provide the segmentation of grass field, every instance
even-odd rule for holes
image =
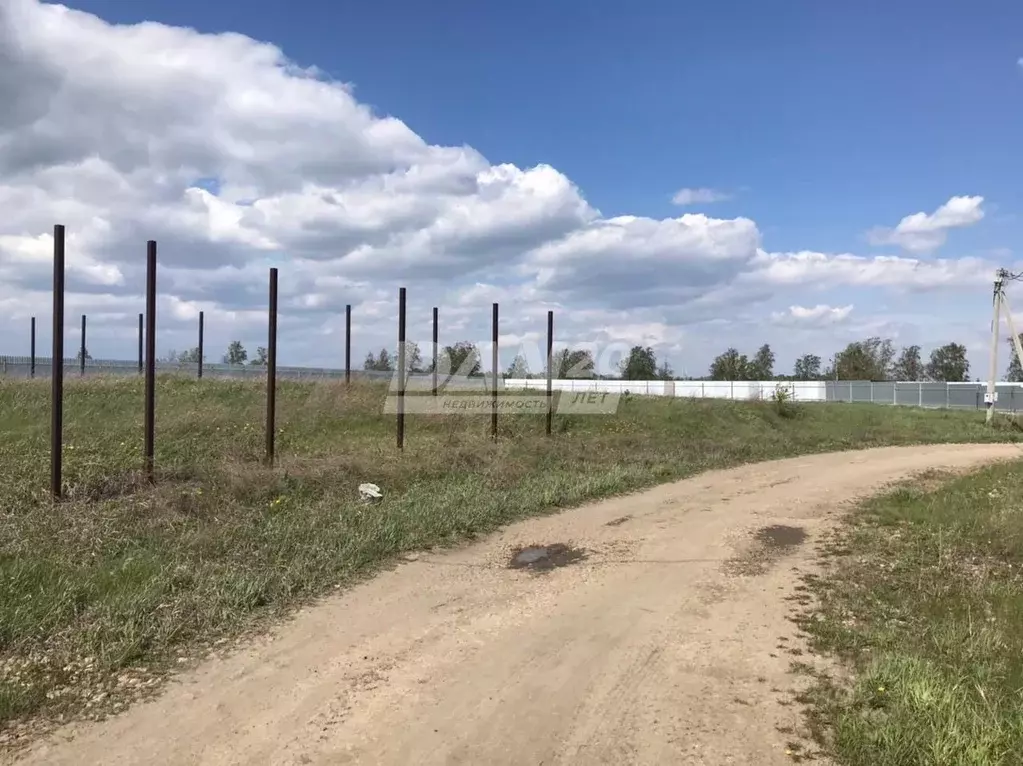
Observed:
[[[395,450],[393,416],[382,416],[383,387],[280,383],[278,393],[278,463],[272,470],[262,466],[264,389],[255,383],[170,378],[158,381],[155,487],[142,482],[142,386],[140,380],[68,380],[65,395],[65,502],[55,506],[48,499],[48,382],[0,382],[0,720],[10,724],[0,737],[15,738],[24,721],[100,713],[157,684],[162,672],[295,606],[371,572],[403,552],[462,541],[515,520],[592,499],[739,463],[820,451],[927,442],[1015,439],[1016,432],[984,429],[982,412],[931,411],[864,405],[804,405],[781,408],[772,403],[631,398],[614,417],[558,417],[553,439],[543,437],[543,416],[504,416],[498,441],[489,439],[489,417],[409,417],[405,453]],[[367,480],[383,488],[384,501],[364,507],[356,487]]]
[[[929,476],[924,485],[908,485],[867,502],[834,541],[828,574],[809,583],[822,607],[817,617],[803,621],[818,650],[838,655],[850,673],[844,682],[821,675],[811,696],[813,724],[819,739],[839,763],[851,766],[902,766],[909,763],[942,766],[1016,766],[1023,761],[1023,464],[1004,464],[928,489],[943,477]]]

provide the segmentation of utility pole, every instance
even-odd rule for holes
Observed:
[[[997,354],[999,334],[1001,304],[1004,284],[1001,268],[996,274],[993,291],[993,312],[991,324],[991,334],[989,354],[989,370],[985,400],[986,410],[986,423],[990,423],[993,419],[995,399],[995,382],[997,374]]]
[[[1023,364],[1023,344],[1017,331],[1013,319],[1011,307],[1008,301],[1007,297],[1003,291],[1001,295],[1001,302],[1004,307],[1007,322],[1011,335],[1013,346],[1018,360]]]
[[[1011,308],[1005,293],[1005,282],[1008,280],[1017,281],[1021,275],[1013,274],[1004,269],[999,269],[996,273],[993,292],[993,313],[992,324],[989,373],[985,403],[987,408],[986,415],[986,422],[990,423],[993,418],[996,398],[995,381],[997,374],[997,351],[1001,312],[1004,305],[1006,319],[1011,335],[1012,344],[1018,360],[1023,364],[1023,345],[1017,332],[1013,318]]]

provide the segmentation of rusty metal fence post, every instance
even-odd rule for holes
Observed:
[[[492,308],[492,381],[491,404],[492,408],[491,417],[491,436],[496,440],[498,431],[498,377],[500,373],[499,368],[499,304],[494,302]]]
[[[398,388],[396,434],[397,449],[402,450],[404,445],[405,419],[405,399],[406,381],[405,370],[406,356],[405,352],[406,330],[406,288],[402,286],[399,290],[398,344],[398,363],[397,367],[398,381]]]
[[[351,377],[351,304],[346,305],[345,320],[345,379],[346,385],[350,385]]]
[[[204,343],[204,312],[200,310],[199,315],[198,338],[198,357],[197,378],[201,379],[203,375]]]
[[[31,316],[30,343],[30,378],[34,379],[36,370],[36,318]]]
[[[86,359],[87,352],[86,345],[86,316],[84,313],[81,317],[81,334],[80,353],[80,376],[84,377],[85,373]]]
[[[553,373],[552,367],[553,363],[553,344],[554,314],[552,310],[549,310],[547,316],[547,359],[546,363],[547,369],[546,392],[547,405],[546,412],[546,435],[550,436],[552,432],[553,406],[553,389],[552,385]]]
[[[432,394],[435,398],[438,394],[438,372],[439,340],[439,310],[437,306],[432,309],[432,318],[433,322],[432,333]]]
[[[276,387],[277,343],[278,294],[278,268],[270,268],[269,277],[268,336],[267,365],[266,433],[266,458],[268,465],[273,465],[275,454],[275,409]]]
[[[63,366],[65,261],[65,226],[55,224],[53,239],[53,295],[51,381],[51,496],[58,501],[62,495],[62,436],[63,414]]]
[[[157,241],[149,240],[147,246],[146,303],[145,322],[146,326],[145,347],[144,456],[145,475],[149,482],[154,482],[155,428],[155,375],[156,289]]]

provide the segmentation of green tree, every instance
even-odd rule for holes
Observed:
[[[248,357],[247,351],[239,340],[234,340],[229,345],[226,353],[223,358],[224,364],[235,365],[242,365],[247,361]]]
[[[658,364],[655,353],[651,347],[637,346],[632,347],[628,356],[619,364],[623,380],[647,381],[657,379]]]
[[[481,376],[481,355],[478,347],[469,341],[459,341],[453,345],[444,347],[439,360],[439,371],[449,376],[454,375],[460,376],[477,377]]]
[[[378,354],[368,353],[363,364],[363,369],[368,371],[391,372],[397,369],[399,358],[398,349],[393,353],[382,347]],[[410,341],[405,342],[405,365],[408,373],[421,373],[431,371],[432,365],[424,366],[419,345]]]
[[[655,377],[658,379],[666,381],[674,380],[674,372],[667,360],[663,360],[657,369]]]
[[[772,380],[774,376],[773,367],[775,360],[775,355],[769,344],[763,344],[749,363],[746,371],[747,379],[757,381],[767,381]]]
[[[818,355],[810,354],[804,354],[795,361],[793,376],[796,380],[805,381],[819,380],[821,376],[821,359]]]
[[[406,368],[409,373],[420,373],[427,372],[432,365],[424,366],[420,349],[417,343],[407,341],[405,345],[406,355]]]
[[[75,361],[80,364],[82,360],[82,350],[80,347],[75,357]],[[85,352],[85,360],[90,360],[93,358],[86,347]]]
[[[177,361],[184,363],[197,364],[200,360],[200,356],[198,347],[193,347],[193,348],[177,355]]]
[[[557,379],[586,378],[594,377],[595,363],[592,354],[589,350],[565,348],[552,353],[552,378]]]
[[[714,359],[710,367],[709,376],[711,380],[724,381],[748,380],[750,364],[746,356],[741,354],[734,348],[730,348]]]
[[[514,379],[524,379],[529,377],[529,370],[527,362],[523,355],[517,354],[503,377]]]
[[[267,348],[261,346],[257,348],[255,356],[250,362],[250,366],[266,366],[268,363],[268,352]]]
[[[829,376],[841,380],[857,380],[884,381],[889,379],[895,353],[894,346],[891,340],[872,337],[865,340],[851,343],[835,356],[834,365]]]
[[[918,381],[924,378],[925,371],[921,356],[921,348],[918,344],[902,348],[899,356],[892,366],[891,371],[892,379],[898,381]]]
[[[969,380],[969,363],[966,356],[967,352],[964,345],[951,342],[933,350],[926,368],[926,374],[929,379],[939,381],[964,382]]]
[[[378,355],[374,356],[372,352],[368,353],[363,365],[363,369],[369,371],[389,372],[395,370],[395,365],[390,353],[386,348],[381,348]]]

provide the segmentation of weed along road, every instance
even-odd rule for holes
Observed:
[[[468,548],[414,556],[395,568],[302,612],[266,637],[184,673],[161,695],[102,722],[69,726],[19,754],[25,764],[494,764],[789,764],[788,742],[802,726],[800,708],[791,701],[801,682],[789,668],[801,642],[789,618],[799,574],[815,567],[815,544],[847,501],[929,468],[963,468],[1021,456],[1018,446],[992,444],[884,448],[802,457],[701,474],[677,483],[516,524]]]

